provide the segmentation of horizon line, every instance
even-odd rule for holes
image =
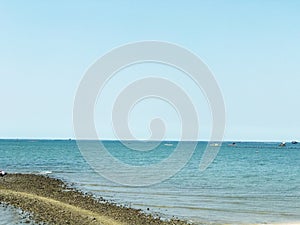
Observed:
[[[28,140],[33,141],[31,140],[42,141],[91,141],[137,141],[146,142],[150,141],[157,142],[161,141],[162,142],[189,142],[215,142],[213,143],[220,142],[283,142],[283,141],[287,142],[298,141],[296,140],[292,140],[288,141],[284,140],[262,140],[232,139],[226,139],[219,141],[215,141],[203,139],[193,140],[183,140],[171,139],[159,140],[139,139],[109,139],[111,138],[103,139],[86,139],[66,138],[43,138],[23,137],[19,138],[7,137],[0,137],[0,140]]]

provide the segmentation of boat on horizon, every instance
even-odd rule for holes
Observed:
[[[281,142],[279,145],[279,147],[285,147],[286,146],[286,142]]]

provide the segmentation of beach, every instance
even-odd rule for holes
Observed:
[[[152,225],[181,225],[188,223],[178,220],[163,221],[159,218],[155,218],[142,212],[141,210],[119,206],[101,198],[96,198],[91,195],[83,193],[79,191],[69,187],[61,180],[40,175],[28,174],[9,174],[0,178],[0,202],[6,203],[30,213],[33,220],[38,223],[40,222],[48,224],[90,224],[113,225],[124,225],[128,224],[133,225],[147,224]]]

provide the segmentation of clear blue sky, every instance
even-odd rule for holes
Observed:
[[[113,48],[133,41],[150,40],[160,40],[176,43],[196,53],[212,70],[223,92],[227,113],[226,140],[285,140],[300,139],[300,7],[300,1],[227,1],[7,1],[2,1],[0,5],[0,101],[1,105],[0,118],[0,138],[64,138],[73,137],[72,113],[74,97],[80,81],[88,67],[98,58]],[[209,113],[203,111],[203,127],[201,139],[207,139],[209,132]],[[133,122],[132,129],[143,138],[145,128]],[[206,105],[205,100],[191,94],[199,106],[198,110],[202,111],[201,104]],[[109,128],[104,127],[103,138],[113,138]],[[122,81],[115,80],[115,84],[120,85]],[[173,138],[172,130],[167,136]],[[188,81],[184,84],[189,85]]]

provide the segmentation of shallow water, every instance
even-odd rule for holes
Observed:
[[[36,224],[33,222],[29,222],[29,218],[27,213],[22,212],[22,210],[12,207],[2,204],[0,204],[0,225],[20,225],[25,223],[28,224],[32,224],[30,225]]]
[[[284,223],[300,221],[300,144],[295,145],[289,144],[283,148],[278,147],[278,143],[245,142],[239,143],[234,147],[224,143],[217,157],[205,172],[199,171],[199,164],[207,143],[199,142],[193,156],[184,168],[174,176],[160,183],[146,187],[130,187],[114,183],[100,176],[92,170],[80,153],[75,141],[0,140],[0,167],[10,172],[25,172],[47,174],[64,180],[70,184],[84,191],[92,192],[97,196],[103,196],[118,203],[142,209],[148,212],[167,218],[174,216],[195,222],[199,221],[221,223],[239,224],[254,223]],[[174,142],[161,143],[157,148],[151,151],[138,151],[130,150],[119,142],[109,141],[103,143],[112,155],[125,163],[132,165],[145,165],[154,164],[168,157],[173,151],[178,143]],[[144,147],[153,143],[141,142],[127,142],[127,146]],[[132,174],[118,171],[128,178],[132,179]],[[0,207],[0,214],[3,213]]]

